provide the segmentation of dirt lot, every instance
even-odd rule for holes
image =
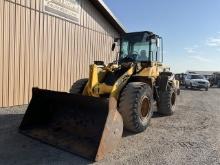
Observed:
[[[125,133],[121,142],[116,151],[106,157],[106,159],[96,164],[142,164],[198,164],[220,164],[220,89],[213,88],[208,91],[200,91],[182,90],[177,105],[175,114],[170,117],[160,117],[155,114],[151,122],[151,126],[144,132],[140,134],[132,135]],[[82,158],[33,140],[18,133],[17,128],[23,116],[26,106],[19,107],[16,107],[4,109],[0,109],[0,164],[8,165],[9,164],[52,164],[56,165],[73,164],[89,164],[93,163]]]

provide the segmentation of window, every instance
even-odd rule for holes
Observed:
[[[153,60],[150,57],[150,37],[148,40],[148,33],[142,32],[144,33],[135,33],[127,34],[121,38],[121,46],[119,62],[128,61],[149,61]]]
[[[204,76],[200,75],[191,75],[191,79],[205,79]]]

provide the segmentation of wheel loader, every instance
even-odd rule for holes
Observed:
[[[112,50],[119,45],[120,50],[115,61],[106,65],[101,61],[95,61],[89,68],[89,77],[75,82],[68,93],[33,88],[32,93],[32,98],[19,128],[20,132],[26,135],[64,150],[95,161],[101,160],[118,145],[122,137],[123,129],[136,133],[142,132],[149,126],[152,115],[155,110],[162,115],[172,115],[174,112],[179,86],[179,82],[175,80],[174,75],[170,72],[168,67],[164,67],[162,63],[163,59],[163,45],[161,37],[151,32],[143,31],[144,32],[125,33],[115,40],[112,46]]]

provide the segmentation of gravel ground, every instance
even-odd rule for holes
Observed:
[[[94,164],[175,164],[179,165],[184,164],[209,164],[220,164],[220,89],[212,88],[208,92],[204,91],[190,90],[182,90],[178,100],[175,114],[170,117],[160,117],[155,114],[151,122],[151,126],[143,133],[132,135],[125,133],[121,142],[117,149],[104,160]],[[91,164],[93,163],[82,158],[31,139],[18,133],[17,128],[22,119],[26,106],[0,109],[0,164],[8,165],[9,164],[17,165],[24,164],[52,164],[56,165],[73,164]]]

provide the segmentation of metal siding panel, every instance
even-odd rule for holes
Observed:
[[[47,54],[48,44],[47,32],[48,24],[48,15],[44,14],[43,27],[43,49],[42,64],[42,88],[45,89],[47,88],[46,82],[47,82],[46,72],[47,68],[47,64],[49,59],[48,58],[49,55]]]
[[[102,56],[101,54],[103,54],[101,52],[102,48],[100,39],[101,39],[100,35],[102,34],[98,33],[97,32],[98,36],[98,60],[101,60]]]
[[[75,35],[76,27],[77,26],[73,25],[71,27],[71,39],[70,37],[71,42],[72,42],[70,46],[71,50],[71,55],[70,53],[71,59],[71,66],[70,73],[71,77],[70,81],[70,85],[74,85],[73,84],[76,79],[76,68],[75,70],[76,62],[76,50]]]
[[[25,6],[26,0],[21,0],[20,3],[22,6]]]
[[[43,73],[43,61],[42,57],[43,59],[44,43],[44,14],[40,13],[39,16],[39,41],[38,46],[39,44],[38,50],[39,48],[38,55],[38,87],[42,88],[43,86],[43,79],[42,81],[43,77],[42,79],[43,75],[42,77]]]
[[[83,10],[83,6],[84,0],[81,0],[80,3],[81,8],[80,11],[80,23],[79,23],[81,26],[85,25],[83,23],[83,18],[82,20],[83,16],[83,13],[84,15]]]
[[[14,87],[14,105],[18,105],[20,104],[19,99],[19,95],[20,79],[20,68],[19,66],[21,57],[20,50],[21,42],[20,44],[21,32],[21,24],[20,20],[21,16],[21,7],[18,5],[16,5],[15,12],[15,18],[16,24],[15,22],[16,27],[14,28],[16,28],[15,33],[15,67],[14,82],[15,80]]]
[[[27,103],[31,95],[31,90],[32,86],[36,86],[49,89],[67,91],[74,81],[80,78],[87,77],[89,71],[88,66],[95,60],[102,60],[109,63],[112,58],[109,54],[115,54],[110,50],[112,39],[117,33],[112,27],[104,18],[99,11],[97,11],[89,1],[81,0],[81,15],[80,24],[86,26],[83,27],[60,18],[49,15],[45,13],[39,13],[38,10],[43,11],[43,0],[12,0],[18,4],[25,5],[26,7],[16,5],[16,11],[15,9],[15,5],[7,1],[1,1],[0,3],[0,36],[3,35],[0,39],[0,51],[4,51],[0,57],[0,65],[2,61],[0,74],[3,78],[0,82],[0,90],[3,90],[0,95],[0,106],[16,105],[18,104]],[[3,10],[3,5],[3,3],[7,3]],[[4,13],[4,23],[1,23],[3,20],[3,11]],[[11,24],[15,24],[15,26],[10,26]],[[29,9],[30,6],[32,10]]]
[[[101,52],[102,59],[105,63],[107,61],[105,60],[106,58],[105,46],[104,41],[104,35],[102,33],[101,37],[101,41],[102,47],[101,46],[102,50],[102,54]]]
[[[33,49],[35,49],[34,45],[35,39],[35,14],[34,10],[29,10],[30,12],[30,32],[29,45],[30,43],[29,48],[29,73],[28,77],[29,75],[29,79],[28,96],[28,101],[29,101],[32,95],[32,89],[34,85],[34,78],[35,80],[34,74],[35,72],[34,67],[35,69],[34,62],[34,56],[35,50]],[[32,0],[30,5],[32,6],[30,7],[34,6],[35,2]]]
[[[15,25],[14,27],[15,21],[15,4],[13,3],[12,2],[9,6],[10,13],[9,24],[9,31],[10,35],[9,40],[9,62],[9,70],[8,75],[9,73],[9,78],[8,95],[9,99],[8,106],[13,106],[14,100],[13,96],[14,94],[14,71],[15,51]]]
[[[90,61],[94,61],[93,58],[94,60],[93,55],[94,57],[93,47],[92,42],[93,44],[93,33],[89,31],[89,48],[90,46],[89,50],[90,49],[89,53],[90,57]],[[88,67],[88,69],[89,69],[89,68]]]
[[[79,70],[79,75],[78,79],[81,78],[82,78],[83,66],[83,65],[82,61],[83,63],[82,58],[82,35],[81,34],[82,28],[79,28],[78,31],[78,42],[77,40],[78,44],[78,48],[79,50],[78,54],[79,60],[79,64],[78,62],[79,66],[78,68]]]
[[[104,57],[103,57],[106,64],[107,60],[106,60],[108,55],[106,49],[106,45],[107,43],[105,39],[107,39],[105,37],[107,36],[103,35],[102,39],[103,45],[103,49]]]
[[[26,46],[25,39],[25,17],[26,9],[23,7],[21,7],[21,12],[20,23],[21,21],[20,26],[21,26],[20,43],[21,44],[20,47],[20,72],[19,76],[20,74],[19,89],[19,104],[25,103],[24,99],[25,87],[26,89],[25,84],[25,60],[26,56],[25,51],[25,44]]]
[[[69,61],[68,65],[69,63],[68,71],[69,81],[68,88],[68,92],[71,86],[72,86],[73,78],[74,74],[73,76],[71,73],[73,69],[73,61],[72,63],[73,57],[74,42],[73,37],[73,29],[74,25],[73,24],[69,24],[69,33],[68,38],[69,36],[68,41],[69,39],[68,52],[69,56],[68,63]]]
[[[96,35],[93,31],[92,36],[93,40],[92,44],[93,48],[93,56],[94,54],[93,58],[97,59],[96,48],[95,43],[97,42],[96,39]]]
[[[62,21],[59,20],[58,23],[58,30],[59,36],[58,40],[59,40],[58,48],[59,48],[57,56],[58,56],[58,64],[57,66],[58,70],[57,75],[58,73],[57,81],[58,89],[56,89],[60,91],[61,89],[61,78],[62,58],[61,59],[62,53],[63,39],[63,37],[62,33],[63,35],[63,30]]]
[[[4,26],[3,28],[4,22],[4,1],[2,0],[0,0],[0,107],[4,106],[3,105],[3,80],[4,82],[3,77],[3,63],[4,57],[3,52],[4,54],[3,49],[3,38],[4,34],[3,32]]]
[[[71,39],[71,32],[72,30],[71,25],[68,21],[67,26],[67,54],[66,52],[67,56],[66,71],[66,81],[67,79],[66,84],[65,91],[68,91],[70,88],[71,84],[70,80],[71,82],[71,77],[70,73],[71,67],[71,47],[72,43],[70,39]]]
[[[93,4],[89,3],[89,8],[91,8],[89,11],[89,15],[90,19],[89,17],[90,21],[90,28],[94,30],[95,28],[94,14],[93,7],[92,9],[92,5]]]
[[[90,30],[86,29],[86,41],[85,39],[86,50],[85,48],[86,53],[87,65],[85,67],[85,77],[88,77],[88,67],[90,64],[90,59],[89,55],[90,57],[89,50],[89,31]]]
[[[25,0],[25,6],[28,8],[32,7],[31,6],[31,1],[33,0]]]
[[[63,72],[65,56],[64,52],[65,40],[65,22],[64,24],[61,20],[60,22],[61,29],[60,34],[60,40],[61,38],[60,47],[61,47],[59,56],[60,60],[60,64],[59,77],[59,82],[58,80],[59,84],[59,91],[62,91],[63,89],[63,78],[64,74]]]
[[[86,61],[85,70],[85,76],[83,77],[88,78],[88,67],[90,64],[89,55],[88,48],[89,50],[88,36],[88,29],[85,28],[85,39],[86,39],[84,43],[85,45],[85,57]]]
[[[48,16],[48,20],[47,21],[48,25],[47,30],[47,58],[48,56],[47,63],[46,75],[47,79],[46,86],[47,89],[51,89],[50,80],[51,82],[51,68],[52,56],[52,52],[51,48],[52,48],[51,31],[51,28],[52,20],[51,16]]]
[[[34,0],[36,1],[36,5],[35,10],[39,11],[40,9],[40,4],[41,6],[40,1],[41,0]],[[36,25],[37,25],[37,24],[36,23]]]
[[[86,50],[86,44],[87,46],[86,41],[87,43],[86,38],[86,30],[84,27],[82,30],[82,36],[83,34],[82,41],[82,51],[83,49],[82,56],[83,57],[82,60],[83,65],[84,63],[83,68],[83,73],[82,77],[85,78],[86,78],[86,73],[88,64]]]
[[[69,82],[68,73],[68,66],[69,68],[68,63],[69,56],[68,51],[69,39],[68,41],[69,37],[69,22],[66,22],[66,26],[65,30],[66,28],[65,35],[66,33],[65,38],[65,46],[64,44],[65,48],[64,53],[65,58],[64,65],[64,78],[63,82],[64,80],[64,85],[63,90],[66,91],[68,90],[68,80]]]
[[[85,68],[86,62],[85,64],[85,60],[84,56],[85,58],[84,49],[84,42],[83,44],[84,38],[84,28],[80,28],[80,36],[81,34],[80,41],[80,47],[81,49],[80,56],[81,62],[79,63],[84,65],[82,65],[82,69],[80,73],[80,78],[84,78]]]
[[[77,79],[81,78],[82,67],[81,58],[82,58],[81,55],[81,36],[82,38],[81,34],[81,30],[78,26],[78,30],[77,35],[78,35],[77,40],[78,54],[77,53],[78,59],[78,65],[79,65],[77,69],[78,69],[78,74],[79,72]]]
[[[10,36],[9,29],[10,24],[9,23],[9,15],[10,17],[9,4],[10,6],[9,2],[5,2],[4,9],[4,32],[3,30],[4,36],[4,59],[3,66],[4,64],[3,71],[3,107],[9,106],[8,102],[9,100],[8,96],[9,80],[9,64],[8,66],[9,58],[9,40]]]
[[[40,38],[40,16],[39,12],[36,12],[35,10],[35,30],[34,45],[34,70],[33,68],[34,72],[33,74],[34,78],[34,82],[33,83],[34,87],[37,87],[39,83],[39,49],[40,43],[39,45],[40,41],[39,42]]]
[[[97,48],[96,44],[97,46],[97,35],[94,31],[93,33],[93,38],[94,36],[93,43],[94,53],[94,57],[95,59],[93,60],[98,60]]]
[[[92,39],[93,53],[93,61],[97,59],[97,55],[96,50],[97,47],[95,45],[97,41],[96,38],[96,34],[94,31],[92,34],[93,41]]]
[[[55,56],[55,60],[54,75],[54,80],[55,90],[58,90],[58,83],[59,67],[59,57],[58,59],[59,55],[59,42],[60,44],[59,33],[60,29],[59,26],[59,20],[57,19],[55,19],[56,23],[55,28],[56,26],[56,33],[55,42],[56,40],[55,45],[55,49],[54,47],[55,51],[55,55],[54,58]]]
[[[40,12],[43,12],[44,9],[43,8],[44,0],[39,0],[39,5],[40,3],[39,8]]]
[[[62,57],[63,61],[62,73],[62,77],[61,79],[62,81],[61,86],[61,90],[64,91],[66,90],[67,73],[67,68],[66,70],[67,64],[67,60],[68,56],[67,52],[68,46],[68,22],[65,22],[64,24],[65,26],[64,25],[64,30],[63,37],[64,35],[63,48],[63,53]]]
[[[25,76],[24,74],[25,79],[25,83],[24,83],[25,85],[24,100],[25,103],[28,103],[29,99],[29,95],[30,83],[29,84],[30,80],[30,35],[31,37],[30,30],[30,10],[26,8],[25,19]],[[25,2],[28,3],[28,1]]]
[[[52,17],[51,28],[51,43],[52,41],[51,46],[51,67],[50,74],[51,78],[49,79],[51,79],[50,84],[51,89],[55,90],[56,89],[55,78],[55,58],[56,50],[55,52],[56,47],[55,43],[56,44],[57,37],[56,39],[57,34],[56,36],[57,32],[56,31],[56,22],[55,17]]]
[[[15,0],[16,4],[20,6],[21,2],[21,0]]]
[[[74,59],[76,60],[75,66],[74,64],[75,68],[74,66],[76,74],[75,76],[75,80],[77,80],[79,77],[79,70],[80,66],[79,59],[79,43],[78,38],[79,34],[79,30],[78,26],[75,26],[74,38],[75,48],[75,53],[74,57],[75,55]]]
[[[81,37],[82,35],[81,40],[81,51],[82,49],[81,56],[81,64],[84,64],[83,67],[81,78],[85,78],[85,74],[86,70],[85,66],[87,65],[86,57],[85,50],[85,28],[82,28],[81,31]]]
[[[85,19],[86,25],[84,26],[89,27],[90,27],[88,16],[88,11],[89,9],[88,4],[90,2],[86,2],[88,3],[85,3],[86,4],[85,7]]]

